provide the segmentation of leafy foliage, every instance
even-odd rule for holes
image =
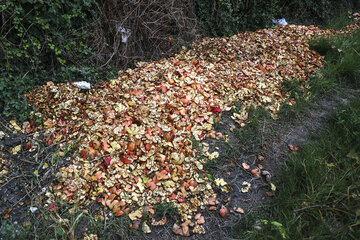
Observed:
[[[272,20],[284,17],[290,22],[323,25],[327,25],[334,17],[339,15],[345,9],[356,9],[360,8],[360,3],[355,0],[347,1],[343,0],[341,1],[333,0],[313,1],[309,0],[301,1],[275,0],[260,0],[256,1],[242,0],[193,0],[194,9],[197,16],[204,25],[208,33],[214,36],[228,36],[236,33],[240,31],[251,30],[268,27],[272,25]],[[338,28],[345,25],[337,21]],[[336,25],[333,22],[332,26]]]
[[[49,81],[56,82],[80,81],[84,80],[92,83],[112,77],[117,74],[113,69],[134,67],[134,61],[164,57],[183,46],[197,39],[197,21],[192,15],[191,7],[187,7],[186,1],[175,0],[170,3],[160,0],[135,2],[131,1],[101,1],[94,0],[86,1],[82,0],[68,1],[59,0],[51,1],[23,0],[21,1],[1,1],[0,6],[1,23],[0,39],[0,112],[6,116],[18,117],[22,120],[26,119],[30,109],[22,95],[30,88],[36,85],[41,85]],[[122,41],[121,31],[122,27],[132,29],[131,39],[126,43]]]
[[[194,0],[195,11],[198,17],[204,24],[210,34],[214,36],[221,36],[225,35],[228,36],[236,33],[242,30],[254,30],[263,27],[267,27],[271,25],[274,18],[279,10],[278,0],[262,1],[255,1],[239,0],[235,1],[227,0]]]
[[[359,88],[360,66],[360,30],[351,35],[336,36],[321,38],[316,40],[310,41],[311,48],[325,55],[326,62],[325,66],[320,75],[315,78],[310,85],[313,93],[329,90],[333,88],[335,84],[341,83],[345,84],[349,84],[356,88]]]
[[[95,52],[91,40],[91,23],[94,23],[98,15],[96,1],[44,1],[28,0],[26,1],[3,1],[0,5],[2,18],[0,33],[0,106],[1,112],[7,116],[14,115],[24,119],[29,110],[22,94],[35,85],[42,84],[47,81],[61,82],[72,80],[77,78],[93,82],[101,75],[94,67],[94,63],[88,60],[94,58]]]
[[[349,0],[351,1],[343,0],[331,0],[313,1],[309,0],[299,1],[294,1],[280,0],[281,12],[282,16],[286,17],[292,21],[297,23],[301,22],[301,23],[321,25],[325,26],[329,24],[341,14],[345,10],[355,9],[359,9],[360,5],[359,1],[355,0]],[[332,23],[332,27],[334,27],[334,23]]]

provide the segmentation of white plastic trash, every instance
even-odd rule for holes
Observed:
[[[73,82],[73,86],[78,87],[76,88],[84,89],[88,90],[92,88],[91,87],[90,83],[89,83],[85,81],[81,81],[77,82]]]
[[[281,25],[287,25],[288,24],[285,19],[286,18],[282,18],[280,19],[272,20],[274,24]]]
[[[37,211],[39,209],[36,207],[30,207],[31,214],[32,213],[33,213]]]
[[[117,24],[116,27],[117,32],[121,32],[122,39],[122,43],[126,43],[131,34],[131,29],[124,28],[120,25]]]
[[[270,31],[266,31],[268,30],[264,31],[271,36],[273,37],[274,36],[272,32]]]
[[[122,42],[125,43],[126,43],[131,34],[131,29],[127,29],[123,28],[121,31],[122,37]]]

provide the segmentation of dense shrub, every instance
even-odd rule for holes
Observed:
[[[262,27],[270,26],[279,9],[279,0],[262,0],[258,1],[238,0],[193,0],[195,11],[198,17],[203,23],[210,34],[214,36],[230,35],[238,32],[241,30],[253,30]]]
[[[257,29],[272,26],[272,19],[285,17],[289,23],[293,23],[325,25],[332,19],[340,14],[343,10],[360,9],[360,2],[356,0],[326,0],[318,1],[306,0],[302,1],[282,0],[259,0],[255,1],[245,0],[193,0],[195,12],[206,28],[209,34],[216,36],[230,35],[240,31]]]
[[[86,80],[92,82],[106,79],[115,74],[118,69],[134,66],[135,61],[165,57],[175,51],[182,45],[186,45],[199,38],[197,30],[197,21],[189,4],[180,0],[141,0],[137,1],[127,0],[123,1],[87,0],[75,0],[71,1],[57,0],[50,1],[36,0],[20,0],[16,1],[0,1],[0,112],[6,116],[26,118],[29,109],[22,95],[28,89],[38,84],[43,84],[49,81],[57,82]],[[121,28],[131,29],[131,36],[127,42],[122,41]]]
[[[84,1],[80,0],[68,1],[52,1],[20,0],[18,1],[4,1],[0,4],[1,10],[0,49],[0,102],[1,112],[8,116],[14,114],[23,119],[29,110],[23,99],[22,94],[30,87],[47,81],[68,80],[72,73],[76,73],[84,71],[83,66],[91,66],[88,60],[96,55],[90,40],[91,36],[90,25],[97,18],[96,5],[95,1]]]
[[[356,0],[326,0],[316,1],[308,0],[298,1],[284,0],[280,0],[280,5],[282,15],[290,20],[295,23],[323,25],[324,26],[329,24],[332,20],[337,18],[342,12],[352,10],[358,10],[360,7],[360,1]]]

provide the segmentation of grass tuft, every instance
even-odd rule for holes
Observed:
[[[248,123],[242,128],[237,128],[234,130],[235,134],[238,139],[240,143],[240,147],[245,151],[255,151],[255,147],[263,144],[264,136],[271,133],[271,129],[267,127],[268,123],[273,120],[269,111],[261,107],[257,108],[251,107],[248,111],[248,119],[249,123]]]
[[[291,239],[359,239],[360,235],[360,146],[360,96],[354,101],[338,110],[329,128],[323,131],[319,137],[307,143],[302,149],[295,153],[285,162],[280,171],[281,180],[277,185],[279,192],[267,208],[269,212],[259,218],[254,218],[246,227],[250,230],[245,233],[255,239],[285,239],[284,237]],[[235,236],[243,236],[244,232],[236,232]]]
[[[310,89],[313,94],[317,94],[331,90],[344,84],[349,85],[354,88],[359,88],[360,86],[359,79],[360,81],[360,32],[359,30],[350,35],[328,37],[310,41],[311,48],[326,56],[326,62],[324,67],[317,76],[313,78],[310,84]]]
[[[275,197],[265,206],[259,209],[233,227],[233,237],[239,239],[360,239],[360,97],[357,97],[350,103],[339,108],[327,128],[307,143],[298,151],[292,154],[282,165],[279,174],[280,178],[276,185],[278,190]],[[345,86],[358,89],[360,85],[360,30],[350,35],[328,37],[310,41],[311,48],[325,56],[326,63],[311,80],[309,90],[313,96],[324,93],[328,94]],[[291,81],[284,84],[284,90],[290,92],[291,96],[297,103],[291,106],[284,105],[279,113],[281,122],[286,117],[292,117],[307,106],[303,95],[295,81]]]

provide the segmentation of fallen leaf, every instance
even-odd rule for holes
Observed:
[[[295,146],[291,144],[287,145],[289,146],[290,150],[295,151],[299,150],[299,147]]]
[[[19,152],[21,151],[21,147],[23,146],[20,145],[18,145],[16,146],[12,148],[11,148],[10,152],[14,155],[15,155]]]
[[[125,212],[124,211],[120,209],[116,209],[115,212],[115,216],[121,216],[125,214]]]
[[[132,143],[129,143],[127,148],[129,152],[130,151],[131,152],[135,150],[136,146],[134,142],[130,142]]]
[[[181,227],[176,223],[173,225],[172,231],[176,234],[179,235],[183,235],[183,232]]]
[[[134,224],[130,224],[130,228],[135,229],[139,229],[141,221],[140,223],[140,220],[136,219],[138,220],[134,220],[133,223]]]
[[[214,180],[215,185],[218,186],[224,186],[228,184],[223,180],[225,179],[220,178],[222,179],[218,178]]]
[[[151,233],[151,229],[148,225],[146,221],[144,221],[142,225],[142,231],[147,234],[150,233]]]
[[[25,150],[29,150],[30,149],[32,145],[31,142],[27,142],[26,145]]]
[[[247,163],[243,162],[242,165],[242,167],[246,170],[250,169],[250,167]]]
[[[242,185],[244,186],[241,188],[241,192],[244,193],[250,192],[249,191],[251,187],[251,184],[246,181],[243,181]]]
[[[115,141],[114,141],[110,143],[110,145],[113,150],[117,150],[121,149],[121,147],[119,143]]]
[[[4,219],[9,219],[10,217],[10,212],[14,209],[10,208],[7,208],[9,209],[4,210],[2,213]]]
[[[222,218],[223,217],[224,218],[228,213],[228,209],[223,205],[222,204],[220,211],[219,212]]]
[[[141,218],[142,216],[142,212],[139,208],[138,210],[134,211],[129,214],[129,218],[132,220],[136,220]]]
[[[182,234],[180,235],[186,236],[190,236],[189,227],[189,222],[187,221],[181,224],[182,231]]]
[[[120,159],[122,163],[123,162],[124,164],[128,164],[132,163],[132,160],[129,159],[124,157],[120,157],[122,158]]]
[[[93,120],[89,120],[84,123],[88,126],[94,125],[93,124]]]
[[[235,208],[235,211],[238,213],[243,214],[244,212],[244,210],[242,208],[238,207],[239,208]]]
[[[166,224],[167,220],[166,216],[164,216],[161,220],[157,221],[156,222],[155,218],[152,218],[152,220],[151,225],[156,226],[162,226]]]
[[[260,177],[260,174],[261,172],[259,168],[255,168],[251,170],[251,174],[256,177]]]
[[[217,152],[212,152],[214,153],[210,154],[208,158],[211,160],[212,160],[219,157],[219,153]]]
[[[56,207],[55,203],[51,203],[49,206],[50,211],[54,212],[55,211],[55,207]]]
[[[201,218],[197,219],[197,223],[200,224],[204,224],[205,222],[204,216],[200,216],[200,217]]]
[[[193,233],[196,234],[205,234],[205,230],[203,226],[197,225],[196,224],[193,230]]]
[[[48,128],[49,128],[53,127],[54,123],[52,121],[48,120],[49,121],[45,121],[43,124]]]
[[[216,199],[217,198],[211,197],[207,199],[208,204],[211,205],[216,205],[217,202]]]
[[[106,165],[110,165],[112,158],[110,157],[106,157],[105,159],[105,163]]]
[[[274,195],[274,193],[272,192],[266,192],[266,195],[269,197],[273,197]]]
[[[275,184],[271,183],[271,189],[274,193],[276,191],[276,187]]]
[[[18,125],[16,121],[17,120],[11,120],[10,123],[13,127],[15,130],[20,131],[21,131],[21,129]]]

